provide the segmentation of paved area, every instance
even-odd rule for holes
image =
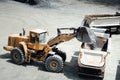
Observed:
[[[30,64],[17,65],[12,63],[10,59],[10,55],[8,51],[3,50],[3,46],[7,44],[7,38],[9,34],[13,34],[22,32],[22,28],[25,28],[26,32],[26,36],[28,32],[28,31],[35,28],[39,28],[47,30],[49,34],[47,38],[48,39],[57,35],[56,30],[59,27],[79,27],[81,24],[81,22],[84,17],[84,15],[89,14],[111,13],[116,13],[114,12],[119,11],[116,7],[111,6],[107,6],[100,4],[96,4],[85,1],[67,0],[66,1],[62,0],[61,1],[63,2],[59,2],[51,3],[53,5],[50,7],[40,7],[39,5],[35,6],[29,6],[29,5],[16,2],[8,0],[1,0],[0,3],[0,41],[1,39],[0,46],[0,80],[49,80],[97,80],[97,78],[94,78],[78,76],[77,71],[77,58],[80,46],[81,43],[74,39],[68,42],[62,43],[58,46],[59,48],[67,53],[67,60],[65,64],[64,63],[64,68],[62,72],[61,73],[57,73],[47,72],[45,69],[43,64],[39,62],[34,62]],[[112,39],[111,54],[108,55],[107,60],[106,68],[105,72],[105,76],[104,80],[120,80],[120,53],[119,55],[120,49],[120,35],[116,34],[115,33],[112,37]]]

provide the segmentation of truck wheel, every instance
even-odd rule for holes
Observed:
[[[45,64],[46,71],[47,70],[53,72],[60,72],[63,68],[63,62],[61,57],[57,55],[52,55],[54,56],[50,56],[46,59]]]
[[[24,55],[22,51],[23,50],[21,50],[18,48],[14,48],[11,52],[11,59],[14,63],[18,64],[22,64],[23,63],[25,59],[24,60]]]

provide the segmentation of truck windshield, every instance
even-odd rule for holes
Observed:
[[[43,33],[39,34],[39,43],[45,43],[46,41],[46,33]]]

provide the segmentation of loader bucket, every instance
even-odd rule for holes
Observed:
[[[79,27],[76,32],[76,37],[78,41],[90,44],[92,44],[96,45],[96,37],[93,31],[94,30],[89,29],[91,28],[85,27]]]

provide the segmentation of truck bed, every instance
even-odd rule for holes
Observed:
[[[110,41],[111,41],[108,34],[100,33],[96,33],[98,32],[94,33],[97,35],[96,40],[96,45],[95,49],[92,50],[90,47],[90,45],[86,43],[83,43],[81,46],[81,48],[79,56],[82,56],[80,57],[79,57],[80,63],[84,65],[87,65],[96,67],[100,67],[104,65],[105,63],[105,58],[109,52],[110,46]]]
[[[80,51],[84,50],[83,57],[82,59],[81,57],[81,63],[85,65],[94,66],[99,67],[103,66],[104,62],[103,61],[104,56],[107,54],[106,52],[96,51],[83,49]]]

